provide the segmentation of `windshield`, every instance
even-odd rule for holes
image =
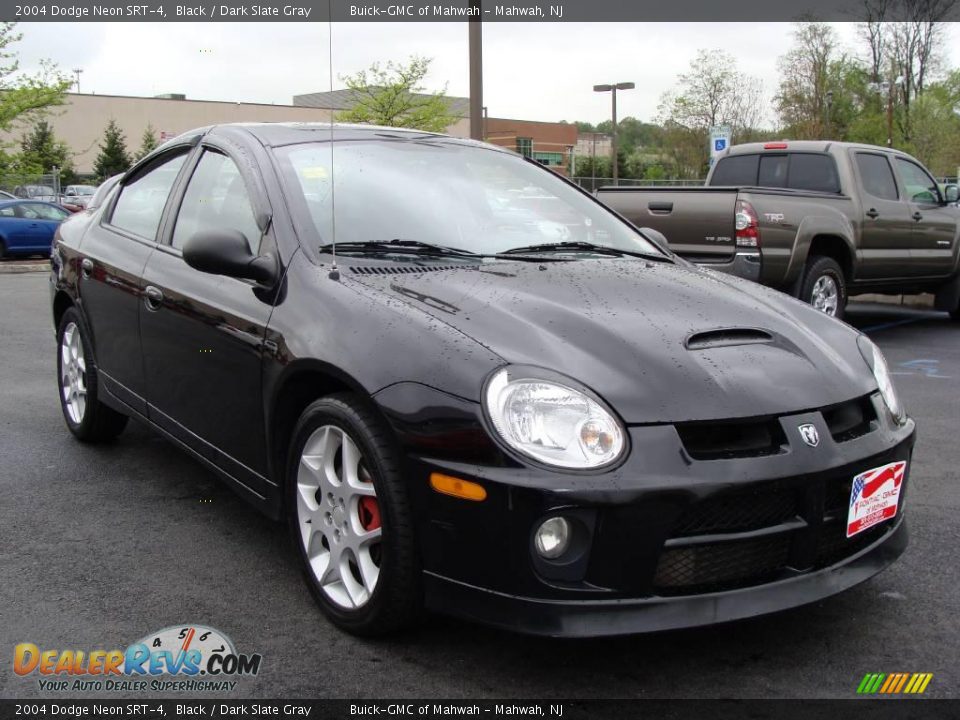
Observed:
[[[94,186],[88,185],[76,185],[74,186],[69,186],[67,189],[68,192],[72,192],[77,195],[86,196],[93,195],[96,189]]]
[[[336,243],[399,239],[430,243],[487,255],[535,245],[574,242],[589,243],[633,252],[660,253],[655,246],[603,208],[552,174],[511,154],[430,138],[413,141],[364,141],[335,143],[333,174],[330,143],[310,143],[280,148],[277,153],[296,214],[304,218],[315,247],[333,240],[331,201],[335,198]]]

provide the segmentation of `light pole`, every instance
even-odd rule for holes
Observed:
[[[612,151],[612,176],[614,185],[618,185],[617,150],[617,125],[616,96],[617,90],[627,90],[636,88],[634,82],[620,82],[622,83],[596,85],[592,88],[596,92],[611,92],[612,100],[612,131],[611,135]]]
[[[80,68],[76,68],[72,70],[76,77],[76,85],[77,93],[80,94],[80,75],[84,70]]]
[[[469,76],[470,96],[469,100],[470,112],[470,138],[480,140],[484,140],[483,101],[482,53],[482,15],[481,0],[470,0],[470,7],[474,14],[468,19],[468,36]]]

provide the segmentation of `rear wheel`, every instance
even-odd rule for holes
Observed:
[[[326,616],[341,629],[360,635],[380,635],[414,624],[423,609],[419,564],[415,546],[413,522],[399,454],[388,431],[378,416],[352,394],[338,394],[316,401],[306,408],[294,431],[287,472],[287,500],[288,524],[309,588]]]
[[[101,403],[98,398],[99,388],[97,371],[81,317],[76,309],[70,308],[63,314],[58,329],[58,346],[57,367],[59,382],[61,408],[68,428],[78,439],[88,442],[95,442],[113,439],[122,432],[128,421],[128,417]]]
[[[0,260],[7,258],[7,249],[4,241],[0,239]]]
[[[825,314],[841,319],[844,315],[847,298],[847,291],[843,271],[837,262],[830,257],[820,256],[812,256],[808,259],[800,289],[799,298]]]

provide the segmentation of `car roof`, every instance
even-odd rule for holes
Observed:
[[[510,153],[509,149],[470,139],[413,129],[358,124],[302,122],[256,123],[251,122],[223,124],[194,129],[165,144],[173,144],[187,137],[210,134],[217,135],[240,131],[254,137],[264,146],[274,147],[311,142],[319,142],[353,140],[414,141],[435,140],[467,146],[473,146]]]

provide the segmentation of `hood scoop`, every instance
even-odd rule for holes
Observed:
[[[774,338],[769,332],[755,328],[722,328],[694,333],[687,337],[683,343],[688,350],[702,350],[720,347],[772,343]]]
[[[474,266],[455,266],[451,265],[431,266],[418,266],[413,265],[404,267],[396,266],[350,266],[350,270],[355,274],[366,275],[386,275],[409,274],[416,274],[455,269],[474,269]]]

